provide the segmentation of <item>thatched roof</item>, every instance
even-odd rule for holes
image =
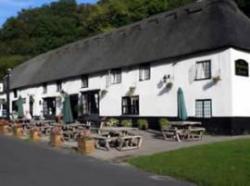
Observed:
[[[39,84],[78,76],[83,74],[87,74],[111,69],[120,67],[129,66],[156,61],[162,59],[173,58],[208,51],[232,47],[246,50],[250,50],[250,20],[242,13],[234,2],[230,0],[204,0],[204,1],[191,4],[173,11],[163,13],[146,19],[139,22],[119,29],[110,33],[98,35],[94,37],[78,41],[41,55],[30,60],[18,66],[12,71],[11,82],[11,89],[35,85]]]

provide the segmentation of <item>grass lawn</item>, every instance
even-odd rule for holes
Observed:
[[[246,186],[250,185],[250,139],[244,139],[240,140],[236,140],[227,142],[216,143],[207,145],[202,145],[170,152],[162,153],[149,156],[145,156],[134,158],[129,160],[129,163],[137,167],[147,171],[162,175],[166,175],[193,182],[201,186]]]

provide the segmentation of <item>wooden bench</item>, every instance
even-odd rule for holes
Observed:
[[[200,127],[189,127],[187,130],[187,140],[202,140],[203,135],[206,130],[204,129],[206,128]]]
[[[110,145],[112,142],[116,142],[118,138],[117,137],[113,137],[100,135],[92,135],[92,136],[95,140],[95,145],[97,149],[99,149],[109,151],[111,149]]]
[[[142,136],[133,135],[135,136],[130,135],[130,136],[119,137],[118,140],[119,145],[118,145],[117,149],[120,151],[130,150],[139,149],[141,147],[142,143]]]
[[[161,130],[163,136],[165,140],[175,140],[179,142],[181,141],[180,138],[181,133],[182,135],[182,131],[177,129],[178,128],[168,127],[163,127]]]

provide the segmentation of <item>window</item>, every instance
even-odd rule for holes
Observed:
[[[111,83],[113,84],[117,84],[121,83],[122,79],[121,73],[121,69],[114,69],[116,70],[112,70],[111,73]]]
[[[43,84],[43,94],[46,94],[47,92],[47,84]]]
[[[133,96],[131,97],[123,97],[122,100],[122,114],[125,115],[139,115],[139,96]]]
[[[150,79],[150,73],[151,75],[150,70],[150,65],[148,64],[144,65],[141,65],[139,68],[139,81],[151,80]]]
[[[87,88],[88,86],[88,77],[89,76],[85,75],[81,77],[81,87],[83,88]]]
[[[212,100],[208,99],[209,100],[196,100],[196,117],[201,118],[211,118],[212,116]]]
[[[205,61],[201,61],[196,63],[196,71],[195,80],[202,80],[211,79],[211,61],[209,60]]]
[[[57,88],[57,92],[61,92],[62,90],[62,83],[63,82],[59,81],[56,83]]]
[[[248,62],[242,59],[239,59],[235,61],[235,74],[238,76],[243,76],[248,77],[249,75],[249,67]]]
[[[84,115],[91,114],[99,114],[99,91],[89,91],[91,92],[86,92],[82,93],[81,98],[81,103],[80,105],[81,109],[80,113]]]
[[[15,89],[14,88],[13,95],[14,93],[14,98],[17,98],[18,96],[17,90]]]

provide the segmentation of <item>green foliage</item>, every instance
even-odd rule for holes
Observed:
[[[119,121],[119,120],[115,118],[112,118],[108,119],[108,121],[106,123],[107,126],[110,127],[114,127],[118,126],[120,122]]]
[[[159,122],[160,128],[164,128],[169,126],[170,124],[169,125],[169,120],[165,118],[161,118],[160,120],[159,118]]]
[[[233,185],[238,186],[249,185],[250,181],[250,175],[249,177],[250,167],[250,139],[241,139],[232,141],[216,143],[207,145],[202,145],[194,147],[182,149],[175,151],[162,153],[149,156],[144,156],[136,158],[129,160],[129,163],[144,170],[152,172],[153,174],[157,174],[171,176],[193,182],[200,186],[226,186]]]
[[[17,55],[13,55],[11,56],[0,56],[0,78],[2,79],[3,77],[6,73],[8,68],[13,68],[18,65],[22,63],[23,61],[28,59],[28,57],[21,56]]]
[[[138,119],[137,121],[137,125],[139,129],[143,130],[147,130],[149,126],[148,121],[145,119]]]
[[[127,120],[122,120],[121,123],[122,126],[125,127],[132,127],[132,121],[130,120],[125,119]]]

